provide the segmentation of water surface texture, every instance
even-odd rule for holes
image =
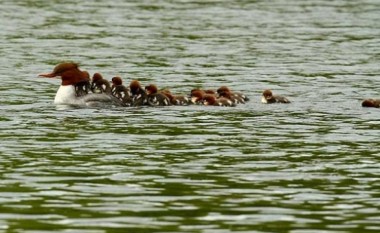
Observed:
[[[2,0],[0,14],[1,27],[0,68],[0,232],[34,233],[39,232],[68,232],[91,233],[114,232],[168,232],[217,233],[240,232],[335,232],[380,232],[380,141],[379,109],[362,108],[360,104],[364,98],[379,98],[380,56],[380,2],[376,0],[322,0],[300,1],[296,0],[252,1],[209,0],[61,1],[10,1]],[[38,78],[37,73],[50,72],[57,63],[67,60],[77,62],[90,73],[101,72],[108,80],[119,74],[127,84],[132,79],[139,79],[143,84],[156,83],[161,88],[170,88],[173,93],[187,93],[194,87],[213,88],[228,84],[233,90],[247,94],[252,99],[249,103],[232,108],[198,106],[150,108],[64,109],[52,105],[60,80]],[[260,103],[261,91],[267,88],[288,97],[292,104],[266,105]]]

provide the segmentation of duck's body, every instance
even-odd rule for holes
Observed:
[[[119,106],[121,106],[121,103],[117,99],[110,95],[105,94],[91,93],[88,94],[83,96],[77,97],[76,94],[75,87],[71,85],[67,85],[69,86],[60,86],[60,87],[57,92],[54,100],[54,104],[59,105],[71,105],[76,106],[99,107],[104,107],[112,105]]]

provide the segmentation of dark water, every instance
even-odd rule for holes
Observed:
[[[380,74],[380,4],[379,0],[337,1],[308,1],[286,0],[264,1],[163,1],[1,1],[0,92],[0,232],[188,232],[211,233],[242,232],[380,232],[379,110],[363,108],[359,105],[364,98],[379,98],[378,85]],[[232,108],[190,106],[186,107],[89,109],[61,109],[51,104],[60,81],[37,78],[38,73],[51,71],[55,64],[66,60],[75,61],[91,73],[100,72],[109,79],[118,74],[126,81],[137,78],[145,84],[154,83],[175,93],[186,93],[194,87],[215,88],[227,84],[234,90],[246,93],[252,100],[247,104]],[[260,103],[260,93],[267,88],[287,96],[293,103],[289,105],[265,105]]]

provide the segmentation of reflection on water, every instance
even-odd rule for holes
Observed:
[[[378,110],[362,108],[359,104],[363,98],[378,97],[375,86],[378,74],[380,21],[378,1],[270,1],[163,1],[101,1],[93,2],[21,1],[3,2],[0,17],[3,25],[0,35],[4,45],[0,50],[1,105],[0,128],[0,230],[12,232],[44,232],[59,231],[82,232],[231,232],[376,232],[380,230],[378,193],[380,172],[378,164],[379,132]],[[150,108],[72,109],[53,106],[52,101],[59,84],[58,80],[37,79],[36,74],[50,70],[61,60],[74,60],[91,73],[100,72],[107,78],[120,74],[126,81],[136,77],[145,84],[156,83],[162,88],[169,88],[175,93],[186,93],[195,87],[215,88],[227,83],[232,89],[248,94],[251,102],[234,108],[203,107],[199,106]],[[260,103],[260,92],[267,88],[289,97],[292,105],[264,105]]]

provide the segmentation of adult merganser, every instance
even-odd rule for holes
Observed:
[[[95,106],[99,107],[102,106],[111,105],[122,106],[122,103],[117,99],[111,95],[105,94],[98,94],[92,93],[80,96],[79,97],[76,91],[78,85],[89,82],[89,74],[85,71],[81,71],[76,63],[67,62],[59,64],[54,68],[53,72],[49,73],[39,74],[39,76],[48,78],[59,77],[62,79],[61,85],[56,94],[54,101],[55,104],[60,105],[90,106]]]
[[[263,91],[261,102],[266,104],[277,103],[290,103],[290,101],[285,97],[277,95],[273,95],[272,91],[268,89]]]

